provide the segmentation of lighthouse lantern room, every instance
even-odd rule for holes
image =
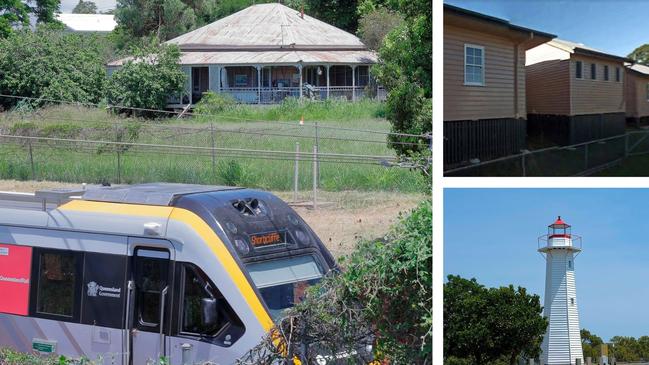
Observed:
[[[542,356],[544,364],[553,365],[559,365],[576,364],[578,359],[583,363],[583,354],[581,345],[579,321],[574,270],[575,270],[574,259],[581,251],[581,237],[572,234],[570,225],[564,222],[559,215],[556,221],[548,226],[548,233],[538,238],[538,251],[544,256],[546,263],[546,275],[544,305],[544,314],[549,323],[542,344]]]

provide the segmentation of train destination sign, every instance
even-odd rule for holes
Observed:
[[[252,235],[250,235],[250,241],[254,247],[263,247],[273,245],[286,243],[286,231],[274,232],[270,232]]]

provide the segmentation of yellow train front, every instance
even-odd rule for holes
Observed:
[[[42,192],[33,196],[0,194],[0,279],[0,292],[6,300],[0,306],[0,345],[27,352],[59,353],[72,358],[102,359],[107,364],[144,364],[165,357],[173,364],[204,362],[231,364],[257,344],[284,310],[299,302],[308,286],[319,280],[335,267],[334,259],[308,225],[282,200],[267,192],[240,188],[176,184],[145,184],[129,186],[92,188],[81,192]]]

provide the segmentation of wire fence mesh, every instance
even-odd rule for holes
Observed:
[[[257,121],[253,122],[215,122],[195,124],[185,122],[181,125],[152,123],[137,121],[110,122],[35,115],[0,122],[0,178],[66,181],[96,183],[136,183],[157,181],[248,186],[287,191],[298,190],[297,200],[313,197],[313,189],[338,190],[352,189],[370,190],[420,191],[425,181],[412,162],[398,158],[388,144],[387,138],[391,133],[379,130],[344,128],[308,124]],[[428,145],[420,143],[422,136],[403,135],[393,143],[408,145]]]
[[[649,131],[633,131],[625,134],[574,145],[558,147],[553,147],[532,151],[525,151],[519,154],[496,159],[462,167],[446,170],[444,176],[576,176],[589,175],[607,168],[619,163],[629,156],[635,156],[649,153]]]

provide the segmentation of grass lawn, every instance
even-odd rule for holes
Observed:
[[[295,142],[300,142],[300,151],[311,153],[317,140],[319,153],[329,153],[394,157],[394,152],[387,146],[385,133],[391,129],[385,118],[376,117],[383,105],[369,100],[357,103],[307,103],[303,105],[282,104],[277,106],[235,106],[242,119],[234,120],[225,115],[191,117],[182,119],[170,118],[147,121],[120,117],[101,109],[72,106],[50,106],[25,114],[10,112],[0,115],[0,131],[4,134],[27,134],[48,137],[106,141],[114,141],[119,134],[121,141],[165,145],[224,148],[229,151],[217,151],[213,157],[210,151],[177,151],[131,148],[117,155],[114,149],[101,145],[87,145],[81,146],[44,143],[32,146],[31,161],[28,145],[0,144],[0,178],[23,180],[46,180],[95,183],[106,182],[135,183],[157,181],[235,185],[274,190],[289,190],[293,187]],[[419,172],[376,164],[329,162],[323,161],[320,165],[319,188],[328,191],[350,190],[415,192],[427,189],[426,180]],[[312,160],[299,162],[298,182],[301,191],[312,188]],[[280,157],[260,152],[253,156],[231,152],[235,149],[247,149],[291,152]],[[306,114],[304,125],[300,125],[296,116]],[[308,117],[319,117],[317,131],[314,120]],[[355,129],[359,131],[343,130],[335,128]]]

